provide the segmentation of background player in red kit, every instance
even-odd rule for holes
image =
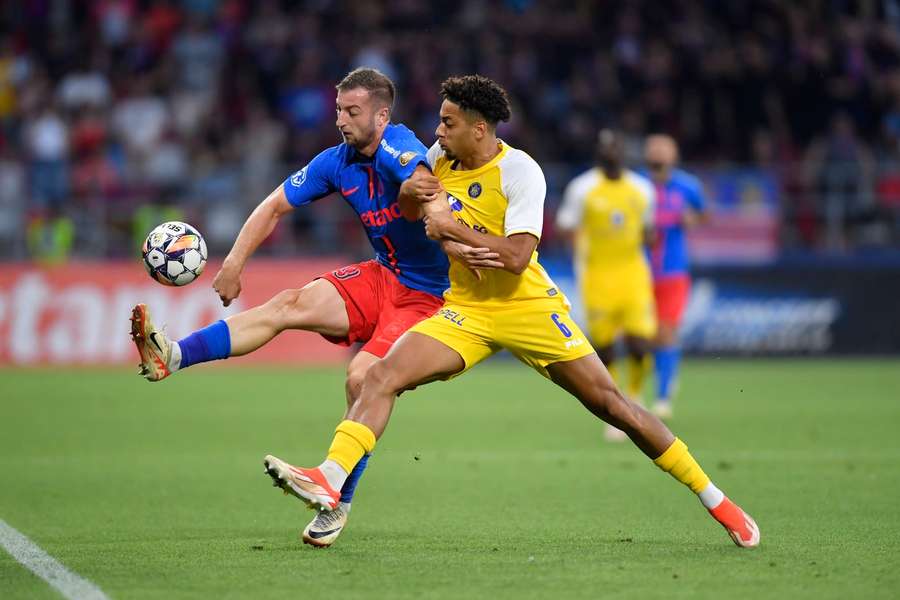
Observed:
[[[686,229],[706,219],[706,206],[700,181],[685,171],[675,168],[678,158],[678,148],[674,139],[667,135],[650,135],[647,140],[645,150],[647,173],[654,185],[656,193],[656,207],[655,216],[656,238],[650,252],[658,325],[654,356],[657,390],[654,412],[663,418],[672,416],[671,402],[677,377],[681,351],[678,345],[678,332],[689,297],[690,281]]]

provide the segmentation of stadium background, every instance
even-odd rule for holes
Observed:
[[[894,0],[849,2],[564,2],[516,0],[485,2],[299,2],[218,0],[77,2],[46,0],[2,5],[0,48],[0,362],[125,361],[127,344],[67,357],[61,349],[79,331],[61,331],[57,316],[79,312],[86,332],[107,307],[118,311],[139,296],[156,298],[177,336],[217,315],[210,301],[190,319],[169,313],[163,299],[176,296],[141,280],[134,258],[141,239],[156,223],[172,218],[193,222],[207,237],[213,261],[202,281],[180,294],[211,296],[206,288],[247,213],[281,180],[338,138],[333,122],[333,84],[353,65],[374,65],[395,78],[400,89],[394,117],[431,143],[438,104],[437,85],[448,73],[481,72],[506,84],[515,102],[514,119],[500,128],[502,137],[531,153],[543,166],[549,182],[542,258],[564,289],[571,289],[571,266],[552,226],[563,185],[590,162],[597,127],[611,124],[624,130],[631,164],[639,165],[641,140],[647,132],[670,131],[680,142],[686,167],[702,177],[713,208],[713,222],[690,235],[698,279],[684,332],[688,351],[703,353],[884,353],[900,351],[894,300],[900,288],[900,7]],[[370,252],[353,212],[335,197],[298,212],[278,229],[259,255],[294,260],[315,257],[325,262],[296,263],[298,285],[324,264],[365,257]],[[309,335],[310,352],[284,355],[286,344],[259,358],[342,358]],[[241,307],[265,299],[269,289],[253,280]]]
[[[114,598],[434,598],[897,598],[900,527],[896,507],[900,491],[900,368],[900,18],[899,0],[717,1],[390,0],[365,2],[250,0],[33,0],[0,3],[0,542],[8,541],[7,524]],[[672,425],[718,484],[751,512],[764,532],[761,548],[741,553],[682,487],[673,484],[630,445],[604,444],[600,425],[557,388],[513,362],[497,361],[454,380],[405,393],[361,485],[350,526],[333,549],[314,553],[296,539],[310,514],[272,489],[259,464],[267,451],[299,463],[319,458],[343,409],[345,352],[308,333],[287,333],[257,354],[202,367],[152,385],[138,377],[125,319],[133,302],[146,301],[175,338],[225,313],[208,285],[246,215],[273,187],[338,138],[333,122],[334,83],[355,65],[374,65],[394,77],[400,89],[395,117],[431,142],[440,80],[451,74],[482,72],[510,88],[516,117],[500,133],[539,160],[549,180],[542,259],[562,287],[572,290],[570,259],[553,229],[555,211],[567,180],[590,164],[597,127],[614,124],[625,132],[632,163],[647,132],[668,131],[680,141],[687,168],[701,176],[714,211],[711,224],[690,234],[696,281],[684,333],[688,350]],[[295,212],[249,264],[237,310],[260,302],[280,288],[370,254],[356,216],[336,197]],[[139,244],[151,227],[166,219],[185,219],[205,233],[213,259],[199,282],[174,291],[150,281],[137,260]],[[55,591],[6,552],[0,550],[0,598],[59,598]]]

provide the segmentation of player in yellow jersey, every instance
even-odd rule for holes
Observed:
[[[398,393],[429,382],[456,376],[503,348],[575,396],[595,415],[625,431],[634,443],[662,469],[693,490],[713,517],[725,527],[737,546],[752,547],[759,543],[759,531],[754,521],[712,483],[682,443],[656,416],[624,398],[581,331],[569,318],[567,301],[537,262],[536,247],[541,233],[546,186],[541,169],[526,153],[511,147],[496,137],[496,124],[511,117],[506,91],[488,78],[477,76],[453,77],[443,82],[437,144],[427,154],[436,178],[421,172],[403,189],[404,199],[412,195],[424,203],[426,227],[432,237],[495,251],[502,268],[486,268],[477,274],[453,258],[450,273],[451,286],[443,309],[406,332],[383,359],[374,363],[366,373],[360,397],[337,428],[326,459],[316,468],[297,468],[270,455],[265,458],[266,471],[280,485],[313,507],[330,510],[338,505],[341,486],[359,459],[373,448],[385,429]],[[559,497],[559,490],[547,490],[548,497]]]
[[[597,145],[597,166],[579,175],[567,186],[557,217],[557,228],[574,242],[576,272],[586,317],[588,335],[602,361],[631,400],[640,404],[656,330],[656,320],[651,273],[644,247],[652,234],[655,192],[647,179],[624,167],[624,150],[621,138],[611,129],[599,131]],[[629,358],[628,386],[622,385],[616,365],[615,341],[622,333]],[[613,441],[626,439],[623,431],[607,425],[606,438]]]

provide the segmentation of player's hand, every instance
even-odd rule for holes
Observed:
[[[234,299],[238,297],[241,291],[240,274],[240,270],[230,265],[226,261],[216,275],[213,281],[212,286],[221,299],[223,306],[228,307]]]
[[[424,217],[426,235],[433,240],[441,240],[447,230],[456,223],[449,211],[435,211],[426,214]]]
[[[409,192],[420,202],[426,202],[434,200],[443,189],[438,178],[429,172],[422,170],[416,170],[409,178],[405,184],[408,188]]]
[[[499,254],[486,247],[476,248],[454,241],[446,240],[442,242],[442,248],[446,254],[460,262],[470,269],[479,281],[483,278],[481,271],[491,269],[503,269],[505,264],[499,261]]]

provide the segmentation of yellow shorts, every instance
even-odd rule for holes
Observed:
[[[521,361],[548,377],[546,367],[553,363],[578,359],[594,352],[590,342],[570,316],[567,304],[561,297],[513,302],[512,306],[487,308],[478,306],[448,303],[433,316],[418,323],[409,330],[432,337],[458,352],[465,362],[464,372],[500,350],[507,349]]]
[[[599,285],[586,281],[582,286],[587,328],[592,342],[598,347],[608,346],[621,334],[651,339],[657,334],[657,320],[652,285],[650,278],[626,277],[613,280],[608,279]]]

